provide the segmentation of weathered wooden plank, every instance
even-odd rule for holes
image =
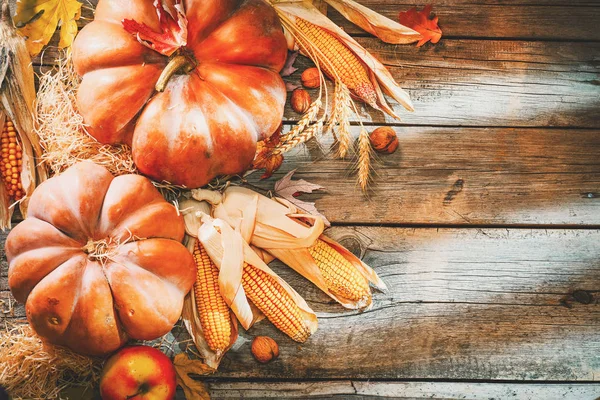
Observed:
[[[374,399],[391,398],[399,400],[436,399],[459,399],[476,400],[505,399],[512,398],[522,400],[596,400],[600,394],[600,384],[546,384],[500,383],[415,382],[341,381],[330,381],[318,382],[214,382],[208,383],[212,400],[229,399],[270,399],[274,398],[323,399]]]
[[[508,38],[558,40],[572,39],[579,40],[600,40],[600,33],[596,27],[600,16],[600,4],[593,0],[569,1],[551,0],[437,0],[433,4],[433,10],[439,18],[441,27],[446,37],[497,38]],[[394,1],[370,0],[359,0],[360,3],[396,21],[400,12],[416,6],[420,10],[427,2],[414,0]],[[367,34],[347,21],[330,7],[328,15],[348,32],[352,34]]]
[[[331,154],[332,138],[322,138],[322,149],[313,144],[303,146],[289,153],[280,171],[268,180],[259,181],[260,173],[249,176],[251,184],[266,190],[272,190],[275,182],[291,169],[298,169],[295,176],[324,186],[326,191],[301,197],[313,201],[332,222],[341,223],[482,224],[545,224],[600,225],[600,165],[597,156],[600,152],[600,130],[525,129],[503,128],[452,128],[396,127],[400,145],[398,151],[391,155],[380,155],[374,165],[376,173],[370,197],[364,196],[356,185],[356,178],[352,173],[356,160],[335,160]]]
[[[411,114],[395,103],[394,108],[404,124],[431,125],[597,127],[600,123],[600,58],[600,43],[526,42],[516,41],[464,40],[443,40],[435,46],[418,48],[385,44],[376,39],[359,37],[359,42],[386,65],[394,77],[410,94],[416,111]],[[390,117],[365,106],[360,107],[362,121],[373,123],[399,123]],[[303,56],[297,63],[300,70],[286,80],[299,84],[301,72],[310,64]],[[296,120],[299,116],[293,112],[288,104],[285,115],[289,120]],[[313,99],[317,94],[312,91]]]
[[[319,317],[319,330],[304,345],[291,341],[266,321],[259,323],[248,332],[241,332],[239,341],[227,355],[216,378],[263,379],[410,379],[592,381],[600,378],[600,360],[597,352],[600,345],[600,262],[600,230],[470,229],[420,229],[366,227],[346,228],[332,228],[328,233],[357,253],[378,272],[390,288],[388,294],[375,293],[373,309],[361,313],[344,310],[294,272],[277,264],[272,267],[306,298]],[[250,341],[254,335],[269,335],[280,344],[280,358],[270,364],[258,365],[251,356]]]

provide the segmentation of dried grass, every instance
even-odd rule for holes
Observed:
[[[76,73],[69,53],[63,53],[57,61],[57,66],[41,75],[37,99],[38,125],[37,132],[40,137],[45,150],[43,158],[54,174],[60,173],[72,165],[80,161],[89,160],[105,167],[115,175],[137,173],[130,149],[127,145],[105,145],[100,143],[87,133],[83,120],[76,107],[76,93],[79,86],[80,80]]]
[[[90,389],[100,378],[102,360],[77,354],[66,348],[60,347],[45,343],[35,334],[29,325],[23,324],[10,323],[5,321],[4,327],[0,333],[0,384],[16,399],[54,399],[60,397],[60,392],[67,387],[81,387]]]

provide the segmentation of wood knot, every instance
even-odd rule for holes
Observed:
[[[587,305],[592,303],[594,299],[593,295],[589,292],[584,290],[575,290],[572,294],[573,297],[575,301],[579,302],[579,303]]]

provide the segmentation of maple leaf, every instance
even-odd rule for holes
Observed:
[[[214,373],[215,371],[200,360],[195,359],[193,360],[189,358],[186,354],[182,353],[176,355],[173,361],[176,373],[177,384],[182,387],[186,399],[210,400],[210,395],[205,385],[202,381],[196,380],[190,377],[189,374],[193,374],[202,376]]]
[[[432,19],[429,18],[432,11],[432,4],[426,5],[422,11],[417,11],[416,7],[414,7],[405,12],[400,12],[399,17],[399,21],[401,24],[413,29],[422,35],[422,39],[417,44],[417,48],[429,41],[434,44],[438,42],[442,36],[442,32],[438,25],[438,18],[437,16]]]
[[[17,12],[14,18],[15,25],[19,28],[19,33],[23,36],[27,38],[26,42],[27,48],[31,56],[39,54],[42,49],[51,39],[58,25],[60,28],[60,38],[58,47],[62,49],[71,45],[77,33],[78,29],[76,21],[80,16],[82,3],[75,0],[20,0],[17,4]]]
[[[298,198],[302,193],[311,193],[316,190],[326,189],[319,185],[311,183],[303,179],[297,180],[292,180],[292,177],[296,170],[292,170],[281,179],[275,183],[274,188],[275,194],[283,198],[296,206],[300,209],[312,215],[320,216],[328,228],[331,225],[327,218],[317,210],[314,202],[310,202],[304,201]]]
[[[262,141],[258,142],[256,155],[251,168],[254,169],[265,169],[265,172],[260,179],[266,179],[268,178],[281,167],[284,159],[282,154],[273,154],[273,149],[279,144],[282,127],[282,125],[280,125],[276,132],[268,138]]]
[[[187,42],[187,20],[180,0],[176,0],[171,4],[167,1],[155,0],[153,3],[157,13],[161,32],[155,32],[145,24],[131,19],[124,19],[122,23],[125,30],[136,37],[140,43],[164,55],[169,56],[182,47],[186,46]]]

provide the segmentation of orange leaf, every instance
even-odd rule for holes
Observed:
[[[280,168],[284,159],[282,154],[273,154],[273,149],[279,144],[282,126],[281,124],[276,132],[270,137],[262,141],[258,142],[256,155],[252,165],[252,169],[265,169],[265,172],[260,179],[266,179],[272,176],[272,174]]]
[[[405,12],[399,12],[399,23],[415,30],[421,34],[423,38],[417,43],[417,48],[429,41],[435,44],[442,38],[442,32],[438,25],[438,18],[437,16],[432,19],[429,18],[432,11],[432,5],[430,4],[425,6],[422,11],[417,11],[416,7],[414,7]]]

